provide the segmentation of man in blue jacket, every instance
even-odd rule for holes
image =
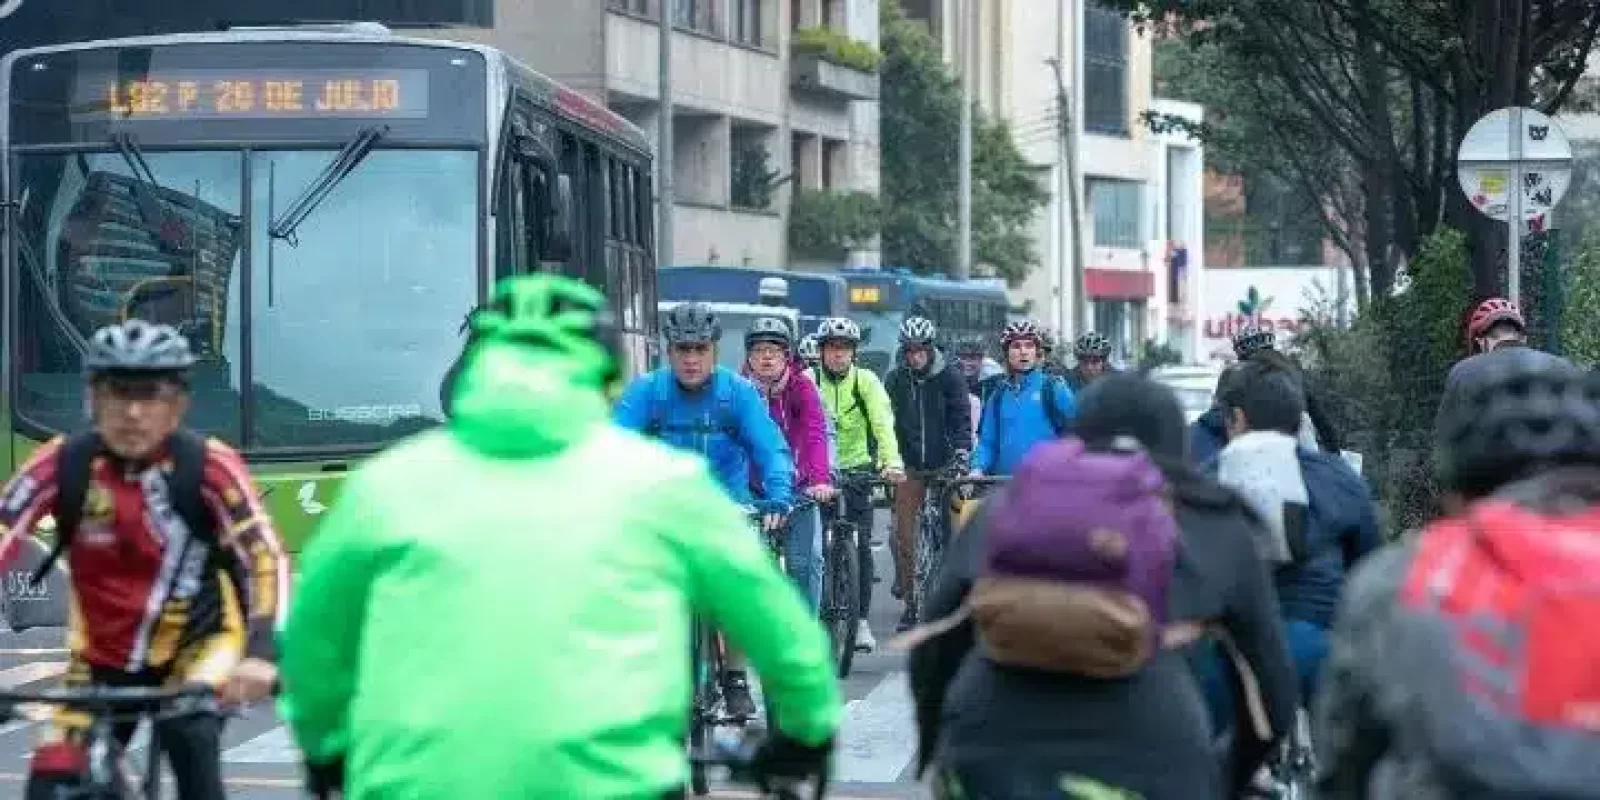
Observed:
[[[684,303],[672,309],[661,322],[668,345],[668,365],[639,377],[628,386],[612,410],[616,424],[705,456],[716,479],[736,502],[756,506],[763,511],[766,531],[780,530],[792,501],[795,471],[792,453],[758,390],[743,377],[716,364],[716,348],[721,335],[720,322],[710,308],[700,303]],[[743,658],[729,652],[728,669],[723,680],[729,715],[748,718],[755,713]]]
[[[1011,474],[1027,453],[1038,443],[1059,437],[1067,433],[1076,414],[1075,397],[1064,379],[1046,374],[1041,368],[1046,340],[1037,325],[1030,321],[1007,323],[1000,336],[1007,374],[988,386],[980,413],[978,439],[972,462],[974,475],[1006,476]]]

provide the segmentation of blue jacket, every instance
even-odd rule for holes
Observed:
[[[1221,410],[1216,406],[1204,412],[1190,427],[1189,456],[1191,462],[1209,468],[1214,467],[1214,462],[1228,441],[1227,434]]]
[[[671,445],[704,455],[716,479],[736,502],[748,504],[754,501],[750,478],[754,461],[763,506],[788,506],[792,501],[795,471],[792,454],[758,389],[736,373],[719,365],[705,387],[692,393],[683,389],[667,366],[641,376],[628,385],[612,411],[616,424],[655,437]]]
[[[1059,433],[1047,414],[1043,392],[1054,392],[1055,407],[1067,424],[1077,416],[1074,394],[1063,378],[1049,376],[1039,368],[1019,377],[999,379],[986,394],[980,415],[978,439],[973,458],[973,467],[987,475],[996,476],[1010,475],[1026,454],[1038,443],[1059,437]]]
[[[1279,569],[1275,576],[1278,597],[1285,619],[1309,622],[1325,628],[1331,627],[1347,574],[1355,562],[1382,544],[1374,501],[1367,483],[1338,455],[1301,449],[1298,454],[1309,500],[1307,535],[1308,556],[1300,563]]]

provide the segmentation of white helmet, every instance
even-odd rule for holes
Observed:
[[[821,344],[829,341],[842,340],[848,341],[853,344],[859,343],[861,339],[861,332],[859,327],[853,320],[843,317],[830,317],[821,322],[816,333],[816,337]]]
[[[802,360],[809,361],[816,361],[820,359],[820,348],[816,334],[808,334],[802,337],[797,347],[798,355]]]
[[[937,337],[937,330],[935,324],[929,319],[919,316],[909,316],[900,324],[899,335],[901,344],[922,345],[928,345],[933,343]]]

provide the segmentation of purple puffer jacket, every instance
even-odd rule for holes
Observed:
[[[826,422],[818,389],[804,373],[804,366],[799,360],[792,360],[782,379],[770,384],[751,373],[747,364],[741,373],[755,385],[767,402],[770,413],[781,429],[796,461],[796,488],[803,488],[831,483],[831,470]]]

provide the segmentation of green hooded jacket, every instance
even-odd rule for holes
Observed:
[[[691,696],[689,637],[693,613],[705,615],[750,657],[786,734],[814,746],[832,737],[843,713],[824,632],[737,506],[724,495],[702,461],[611,425],[603,394],[576,379],[558,357],[515,345],[487,344],[475,349],[460,374],[450,426],[410,438],[367,462],[354,475],[301,556],[299,582],[282,635],[283,714],[309,764],[346,760],[346,798],[651,798],[684,785],[688,772],[684,741]]]

